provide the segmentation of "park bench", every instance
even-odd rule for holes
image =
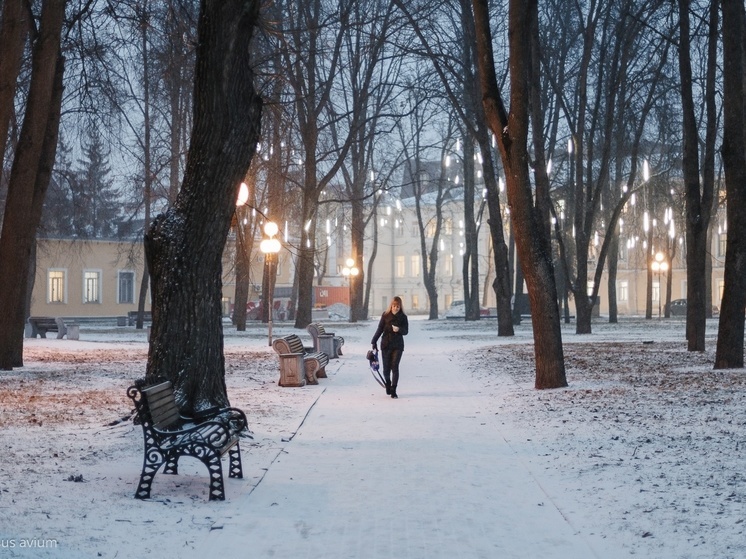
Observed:
[[[31,327],[31,337],[36,338],[38,336],[42,338],[46,338],[46,332],[57,332],[57,339],[61,339],[68,334],[67,327],[61,317],[29,317],[28,322]]]
[[[325,352],[307,352],[299,336],[294,333],[274,340],[272,346],[279,356],[280,364],[280,379],[278,383],[281,386],[302,386],[306,384],[318,384],[318,378],[327,378],[325,367],[328,363],[329,357]]]
[[[344,338],[337,336],[333,333],[327,333],[322,323],[312,323],[307,326],[307,330],[313,339],[314,350],[326,353],[331,359],[335,359],[342,355],[341,347],[344,343]]]
[[[128,389],[127,394],[134,402],[138,421],[142,426],[144,438],[144,458],[142,472],[134,498],[145,499],[150,497],[152,482],[157,471],[165,464],[163,473],[176,475],[178,471],[178,461],[181,456],[195,457],[206,465],[210,478],[209,500],[225,500],[221,458],[229,452],[229,478],[243,478],[239,440],[241,434],[251,437],[245,413],[235,408],[212,408],[201,413],[196,418],[187,418],[180,415],[175,399],[172,383],[161,379],[141,379]]]
[[[138,315],[138,311],[128,311],[127,318],[129,326],[134,326],[136,323]],[[143,311],[143,322],[152,322],[152,315],[151,311]]]

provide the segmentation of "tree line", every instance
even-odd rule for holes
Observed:
[[[182,388],[183,406],[194,409],[224,398],[219,311],[219,258],[236,215],[235,200],[241,181],[250,192],[244,258],[262,219],[292,224],[292,239],[284,239],[295,260],[296,328],[310,323],[313,284],[326,274],[324,216],[332,204],[344,203],[351,255],[361,273],[351,279],[351,320],[366,319],[374,253],[364,254],[366,230],[375,236],[382,195],[406,187],[419,201],[424,193],[423,169],[452,155],[461,159],[459,193],[464,203],[464,253],[462,275],[467,319],[479,319],[480,264],[477,228],[489,227],[492,287],[498,304],[498,336],[511,336],[517,318],[510,300],[526,281],[533,320],[538,389],[566,385],[559,324],[569,299],[575,302],[577,334],[588,334],[604,268],[608,273],[610,321],[616,321],[616,262],[635,214],[630,205],[637,200],[650,214],[671,206],[684,238],[683,248],[667,243],[664,232],[646,231],[645,249],[685,250],[687,267],[687,342],[690,350],[702,351],[711,293],[707,277],[709,237],[717,204],[727,199],[728,227],[726,269],[716,367],[743,366],[744,290],[738,212],[742,203],[743,139],[742,75],[743,7],[739,2],[638,0],[399,2],[364,0],[293,2],[282,0],[260,7],[255,2],[3,1],[0,25],[0,146],[3,157],[4,210],[0,254],[0,307],[13,310],[0,318],[0,368],[20,366],[28,281],[33,240],[42,221],[62,234],[106,235],[118,203],[120,230],[143,234],[147,254],[139,305],[152,288],[154,328],[148,372],[162,371]],[[432,319],[439,314],[434,277],[443,218],[435,208],[417,207],[422,274]],[[245,260],[236,258],[238,285],[246,294]],[[181,324],[192,324],[187,350]]]

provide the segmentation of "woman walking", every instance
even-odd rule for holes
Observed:
[[[377,342],[381,337],[381,344],[383,371],[387,394],[394,398],[398,398],[397,391],[399,376],[399,365],[404,348],[403,336],[408,334],[408,319],[402,307],[402,299],[396,295],[392,300],[389,307],[382,315],[372,341],[373,348],[377,350]]]

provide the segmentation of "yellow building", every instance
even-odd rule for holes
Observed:
[[[30,308],[30,316],[44,316],[78,318],[113,318],[127,316],[128,312],[137,311],[143,271],[143,242],[108,240],[53,239],[37,239],[36,270]],[[223,260],[223,316],[230,316],[235,293],[235,238],[229,238]],[[258,242],[257,249],[251,252],[251,266],[249,300],[254,302],[260,298],[264,256],[258,249]],[[277,269],[277,295],[284,295],[284,289],[288,291],[293,272],[291,255],[286,251],[281,252]],[[150,310],[150,293],[148,291],[144,310]]]

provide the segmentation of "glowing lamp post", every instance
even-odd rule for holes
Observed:
[[[659,316],[659,320],[661,317],[661,310],[662,288],[661,275],[668,270],[668,263],[665,261],[664,256],[661,252],[657,252],[651,264],[651,268],[653,272],[658,274],[658,284]]]
[[[274,283],[273,279],[270,275],[274,269],[272,265],[274,256],[280,251],[281,247],[280,241],[274,237],[278,233],[279,229],[276,223],[269,221],[264,225],[264,232],[267,237],[260,242],[260,250],[265,256],[268,272],[268,342],[271,347],[272,343],[273,315],[273,297]]]
[[[352,285],[352,278],[359,274],[359,269],[355,266],[355,262],[353,258],[348,258],[346,261],[346,265],[342,269],[342,274],[348,282],[349,295],[350,311],[350,315],[349,317],[351,321],[353,314],[352,309],[353,305],[352,296],[351,283]]]

